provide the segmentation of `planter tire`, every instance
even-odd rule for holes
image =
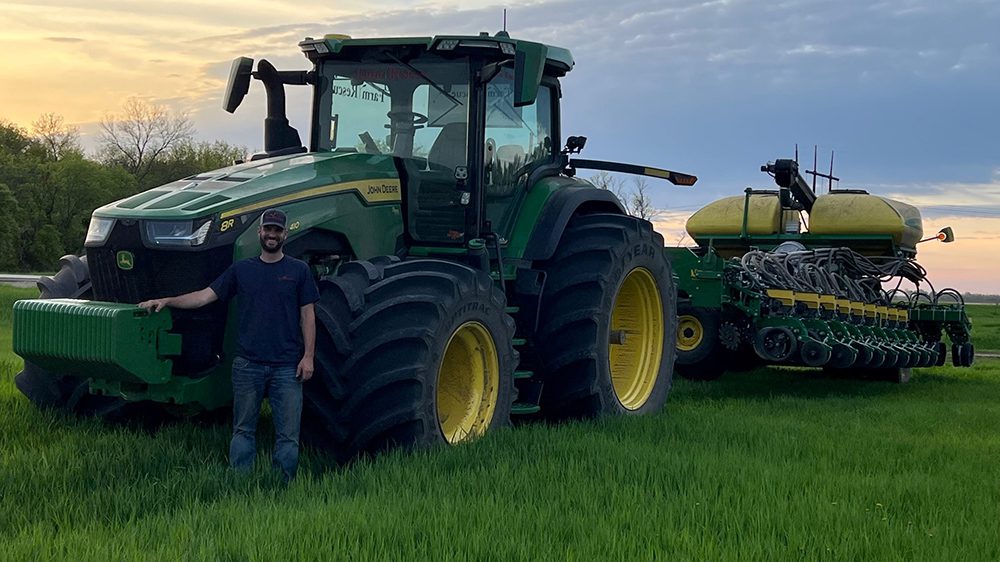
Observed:
[[[686,302],[678,303],[677,351],[676,373],[685,379],[705,381],[718,379],[726,371],[732,352],[724,348],[719,340],[720,314],[718,310],[696,307]]]

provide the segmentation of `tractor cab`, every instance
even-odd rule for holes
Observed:
[[[400,178],[400,187],[386,184],[386,190],[401,189],[406,246],[466,246],[469,241],[494,233],[501,238],[513,228],[515,215],[528,185],[547,175],[558,175],[566,166],[559,153],[558,106],[560,77],[570,70],[574,63],[568,51],[531,42],[514,40],[502,32],[494,35],[366,40],[334,35],[302,41],[299,46],[315,66],[311,72],[276,72],[266,61],[260,61],[257,72],[251,72],[252,60],[235,60],[225,109],[235,110],[252,76],[264,81],[268,92],[268,118],[265,123],[265,156],[301,151],[298,135],[284,120],[282,84],[311,84],[314,89],[311,147],[313,152],[355,153],[391,158]]]

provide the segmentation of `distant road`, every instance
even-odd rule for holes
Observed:
[[[23,287],[33,287],[40,277],[41,276],[35,275],[12,274],[6,273],[0,273],[0,283]]]

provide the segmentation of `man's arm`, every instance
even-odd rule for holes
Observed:
[[[184,309],[192,309],[201,307],[216,301],[218,297],[211,287],[197,291],[191,292],[177,296],[149,300],[139,303],[138,306],[144,308],[149,309],[155,312],[161,310],[165,307],[170,307]]]
[[[314,304],[310,303],[300,307],[300,323],[302,332],[304,347],[304,354],[297,367],[296,377],[304,381],[308,380],[312,377],[314,370],[315,330],[315,319]]]

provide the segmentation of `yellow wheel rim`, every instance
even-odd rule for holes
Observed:
[[[439,426],[446,441],[453,444],[482,435],[489,427],[495,411],[499,392],[499,363],[496,345],[489,331],[480,322],[470,321],[459,326],[452,334],[447,343],[437,378],[436,407]]]
[[[687,352],[693,350],[699,346],[704,337],[704,329],[699,319],[691,315],[681,315],[678,319],[677,342],[677,347],[679,351]]]
[[[612,312],[609,340],[609,350],[611,377],[615,393],[622,406],[629,410],[636,410],[642,407],[651,395],[659,373],[664,341],[664,320],[660,294],[654,278],[646,268],[637,268],[628,273],[618,292]]]

